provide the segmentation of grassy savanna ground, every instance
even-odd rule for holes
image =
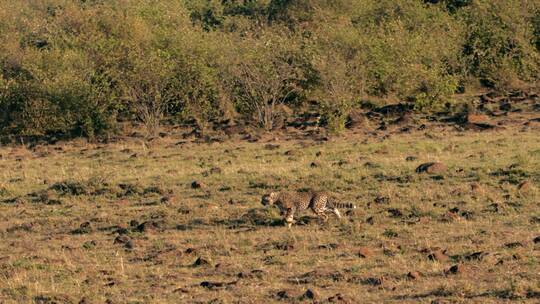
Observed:
[[[356,134],[323,142],[285,140],[251,143],[240,141],[207,144],[181,143],[167,137],[146,145],[135,141],[97,145],[80,142],[30,148],[0,147],[0,303],[245,303],[314,301],[301,296],[309,289],[314,290],[317,302],[368,303],[392,302],[431,303],[528,301],[540,301],[540,246],[532,240],[540,234],[539,184],[540,180],[540,144],[538,131],[506,130],[485,132],[417,132],[382,138]],[[330,191],[343,200],[355,202],[358,208],[339,221],[334,216],[325,225],[306,211],[290,231],[282,225],[277,210],[260,205],[260,196],[271,189],[296,190],[305,188]],[[439,175],[419,174],[414,171],[420,163],[440,160],[449,170]],[[196,190],[190,185],[195,180],[205,184]],[[456,274],[448,270],[453,265],[460,265]],[[529,184],[518,190],[518,184],[527,180]]]

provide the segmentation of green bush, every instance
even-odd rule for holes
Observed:
[[[465,40],[463,55],[466,65],[466,72],[476,77],[486,86],[504,89],[513,85],[516,80],[533,81],[537,79],[540,74],[540,55],[534,44],[535,38],[533,13],[540,5],[525,1],[515,0],[513,1],[479,1],[463,10],[462,18],[466,25]]]
[[[0,134],[43,135],[59,133],[72,136],[98,137],[114,132],[119,119],[146,124],[150,133],[156,133],[164,117],[176,123],[193,122],[204,132],[214,121],[238,117],[266,129],[279,128],[278,117],[292,114],[281,112],[281,103],[293,108],[302,108],[308,101],[317,106],[326,127],[337,132],[343,129],[346,116],[362,100],[376,99],[380,102],[412,102],[417,111],[437,111],[450,104],[458,92],[477,89],[478,84],[500,90],[537,83],[540,73],[540,5],[538,1],[452,0],[431,1],[393,0],[337,1],[313,0],[196,0],[176,1],[110,0],[74,1],[56,0],[40,1],[22,0],[18,1],[0,0]]]
[[[300,45],[284,40],[273,32],[261,34],[264,39],[245,39],[243,44],[236,51],[236,55],[228,65],[227,76],[224,85],[228,90],[229,98],[234,104],[238,112],[244,116],[248,121],[255,121],[257,125],[267,130],[275,128],[275,121],[279,113],[280,105],[287,103],[295,103],[305,92],[309,84],[308,74],[309,66],[299,54]]]
[[[353,21],[355,29],[360,32],[359,60],[366,73],[366,94],[384,97],[394,96],[401,100],[413,100],[417,108],[422,110],[437,107],[448,100],[455,92],[460,75],[452,72],[459,69],[459,55],[462,29],[459,24],[454,24],[451,16],[438,7],[426,6],[418,2],[413,3],[405,1],[387,1],[368,1],[357,7]]]
[[[537,9],[531,20],[533,27],[534,38],[533,39],[534,44],[538,52],[539,50],[540,52],[540,8],[538,9]]]

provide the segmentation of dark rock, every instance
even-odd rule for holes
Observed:
[[[471,254],[464,256],[464,259],[470,261],[480,261],[484,259],[484,257],[488,256],[489,254],[489,253],[481,251],[477,252],[475,252]]]
[[[428,255],[428,259],[435,261],[443,262],[449,260],[449,256],[447,255],[445,250],[438,250],[434,251]]]
[[[366,285],[379,286],[383,284],[385,280],[383,277],[369,277],[362,281],[363,284]]]
[[[207,259],[202,257],[198,257],[194,263],[191,265],[195,267],[202,266],[206,266],[211,265],[211,261]]]
[[[147,221],[140,224],[134,229],[135,231],[144,233],[159,230],[161,230],[161,223],[154,221]]]
[[[402,217],[403,215],[403,214],[399,209],[393,208],[389,208],[391,209],[387,209],[387,211],[391,217],[398,218]]]
[[[79,228],[76,229],[72,231],[72,234],[87,234],[93,231],[92,227],[90,222],[84,222],[80,224]]]
[[[346,304],[353,303],[352,300],[349,299],[343,295],[339,293],[333,296],[329,297],[328,300],[329,303],[335,303]]]
[[[316,300],[320,298],[320,296],[318,292],[316,290],[312,289],[309,289],[304,293],[303,298],[304,298],[312,300]]]
[[[123,245],[126,249],[133,249],[134,247],[133,240],[132,242],[131,238],[125,235],[120,235],[116,237],[113,243],[115,244],[119,244]]]
[[[512,248],[524,247],[524,244],[520,242],[509,242],[511,243],[506,243],[504,246],[507,248],[514,249]]]
[[[464,273],[466,272],[465,266],[458,264],[452,266],[445,271],[445,274],[450,275],[452,275]]]
[[[206,188],[206,185],[204,183],[197,181],[193,181],[191,184],[191,188],[194,189],[201,189]]]
[[[386,196],[380,196],[380,195],[375,198],[374,202],[378,204],[389,204],[390,200],[390,198]]]
[[[231,285],[235,285],[237,283],[236,281],[230,282],[218,282],[204,281],[200,283],[200,286],[205,288],[212,289],[221,289]]]

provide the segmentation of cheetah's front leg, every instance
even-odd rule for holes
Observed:
[[[294,221],[294,217],[295,209],[293,208],[288,208],[286,212],[285,221],[288,228],[291,228],[293,223],[296,221]]]

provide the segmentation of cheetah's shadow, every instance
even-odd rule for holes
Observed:
[[[282,227],[286,225],[283,215],[278,212],[275,208],[252,208],[238,218],[226,219],[220,219],[215,221],[215,224],[224,225],[232,229],[235,228],[242,228],[258,226]],[[323,222],[319,217],[306,215],[301,215],[295,218],[295,225],[303,226],[305,225],[320,224]]]

